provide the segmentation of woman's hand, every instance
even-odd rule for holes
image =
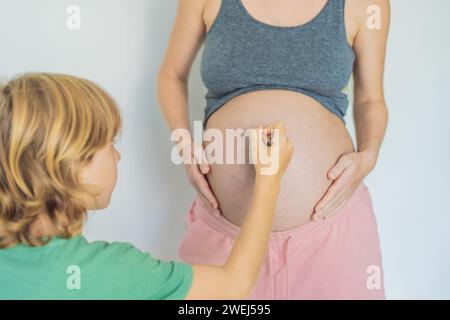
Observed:
[[[373,169],[375,165],[377,157],[377,152],[373,151],[364,151],[360,152],[352,152],[344,154],[339,158],[337,163],[328,171],[328,178],[334,181],[333,182],[323,197],[315,206],[315,210],[312,216],[313,220],[325,219],[331,215],[337,209],[343,206],[352,195],[356,189],[364,179]]]
[[[190,152],[190,159],[189,163],[185,164],[186,171],[189,181],[205,204],[210,206],[216,209],[218,208],[218,202],[211,189],[205,175],[210,172],[210,167],[208,163],[207,158],[204,151],[203,145],[192,141],[183,147]]]

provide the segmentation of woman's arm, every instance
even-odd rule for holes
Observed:
[[[355,39],[354,46],[356,57],[354,72],[355,87],[354,102],[354,117],[357,141],[357,151],[367,155],[367,162],[371,171],[375,166],[384,136],[387,124],[388,114],[384,96],[383,83],[385,59],[390,20],[390,9],[389,0],[366,0],[358,2],[361,19],[359,31]],[[375,10],[380,11],[370,11],[370,5]]]
[[[187,84],[190,70],[194,59],[203,42],[206,33],[203,15],[206,0],[179,0],[175,24],[171,34],[167,50],[158,75],[157,93],[161,111],[166,121],[171,132],[178,128],[190,129],[190,122],[188,114],[188,99]],[[202,145],[197,145],[192,141],[193,148],[189,148],[191,153],[190,156],[192,164],[186,164],[185,167],[190,183],[205,202],[215,208],[218,208],[218,203],[204,175],[209,173],[210,168],[204,155]],[[202,148],[201,152],[194,152],[194,148]],[[203,155],[198,158],[198,154]]]
[[[189,118],[187,108],[187,82],[192,64],[203,42],[205,33],[205,27],[202,16],[205,0],[179,0],[175,24],[171,33],[167,50],[162,64],[159,71],[158,79],[157,92],[161,110],[166,120],[171,131],[179,128],[190,129]]]
[[[376,164],[381,146],[386,130],[388,114],[383,91],[383,81],[385,57],[390,18],[390,11],[389,0],[347,0],[350,11],[356,17],[357,31],[353,45],[356,57],[353,74],[355,86],[354,101],[354,115],[357,143],[357,152],[344,153],[329,171],[327,177],[333,182],[326,193],[316,205],[313,220],[327,217],[349,199],[357,187],[372,170]]]
[[[279,171],[273,175],[261,175],[261,164],[255,164],[256,177],[252,202],[238,237],[225,264],[220,267],[201,265],[194,265],[194,275],[192,287],[186,299],[244,299],[249,295],[253,286],[257,279],[266,250],[275,211],[277,196],[279,191],[281,178],[287,168],[293,152],[292,144],[286,139],[284,126],[280,123],[276,123],[273,128],[278,129],[280,133],[279,140],[271,147],[273,151],[279,146]],[[255,148],[254,140],[251,145]],[[259,146],[263,145],[260,140]]]

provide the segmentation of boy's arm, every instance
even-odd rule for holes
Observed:
[[[187,299],[244,299],[249,295],[259,273],[259,269],[265,254],[275,211],[276,201],[280,185],[280,178],[275,176],[262,176],[256,178],[253,198],[250,209],[246,217],[240,233],[234,245],[227,261],[223,266],[193,265],[193,271],[194,273],[192,286],[186,298]]]
[[[187,295],[186,299],[243,299],[249,295],[258,276],[260,267],[265,254],[275,212],[276,202],[280,188],[281,179],[289,164],[293,151],[292,143],[287,139],[283,122],[276,122],[274,125],[253,130],[251,140],[252,160],[254,160],[255,174],[254,192],[250,208],[238,237],[225,264],[219,267],[194,265],[193,285]],[[261,162],[261,150],[273,160],[279,159],[277,171],[269,175],[265,175],[263,171],[267,167]]]

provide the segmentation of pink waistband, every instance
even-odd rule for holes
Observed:
[[[364,195],[368,193],[368,188],[363,181],[356,189],[351,197],[344,206],[325,220],[313,221],[312,220],[298,227],[289,230],[272,232],[270,236],[270,241],[283,241],[289,238],[293,238],[300,237],[318,228],[322,228],[334,223],[342,217],[351,214],[353,208],[361,200]],[[196,214],[210,226],[231,239],[236,239],[240,231],[240,227],[232,223],[221,214],[219,209],[211,209],[205,206],[197,197],[194,201],[192,212]],[[194,210],[197,205],[199,210]]]

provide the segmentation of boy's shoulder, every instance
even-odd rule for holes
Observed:
[[[131,244],[126,242],[121,242],[115,241],[111,242],[100,240],[96,240],[90,241],[83,236],[79,236],[75,238],[70,240],[67,246],[67,249],[76,251],[77,253],[96,260],[102,259],[113,260],[117,261],[124,257],[131,258],[129,257],[146,258],[152,258],[150,254],[142,251]]]

